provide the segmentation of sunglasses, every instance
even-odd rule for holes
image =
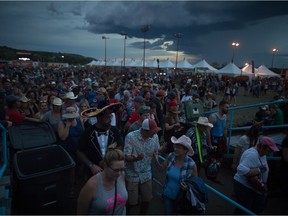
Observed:
[[[109,166],[109,167],[112,171],[116,173],[121,172],[121,173],[125,171],[125,168],[114,169]]]

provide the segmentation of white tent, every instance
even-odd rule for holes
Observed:
[[[211,71],[215,71],[216,73],[217,69],[208,64],[204,58],[203,60],[199,62],[192,66],[194,66],[196,73],[198,68],[204,69],[208,70],[207,69]]]
[[[240,76],[241,74],[241,69],[240,69],[233,63],[231,62],[224,67],[217,71],[217,74],[235,76],[233,77],[237,76]]]
[[[85,65],[92,66],[96,66],[98,62],[98,61],[93,60],[89,63]]]
[[[270,78],[271,77],[280,77],[278,78],[282,77],[280,75],[275,73],[267,68],[265,65],[262,65],[258,67],[256,75],[257,76]]]
[[[136,67],[137,66],[137,62],[134,60],[132,60],[128,62],[125,62],[125,66],[130,67]]]
[[[195,67],[191,64],[184,58],[185,59],[177,64],[177,68],[184,69],[192,69]]]
[[[153,60],[152,60],[145,62],[145,67],[153,68],[157,68],[158,66],[157,60],[155,59]]]
[[[246,65],[246,66],[242,68],[242,75],[245,76],[249,76],[249,78],[251,78],[255,76],[256,76],[257,70],[257,68],[254,68],[254,75],[252,72],[252,66],[253,65],[250,64]]]
[[[173,63],[168,59],[163,62],[160,62],[160,68],[175,68],[175,64]]]

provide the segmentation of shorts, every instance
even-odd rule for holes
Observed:
[[[128,200],[127,203],[129,205],[137,205],[139,201],[139,191],[140,193],[142,202],[150,202],[152,198],[152,180],[149,180],[143,183],[138,182],[136,183],[127,181]]]

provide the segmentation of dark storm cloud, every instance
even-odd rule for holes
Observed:
[[[175,41],[174,33],[179,32],[184,33],[181,43],[186,53],[190,54],[189,47],[193,46],[194,50],[201,50],[201,43],[196,39],[202,36],[213,32],[239,30],[255,25],[268,18],[288,14],[288,2],[204,2],[196,2],[192,1],[186,2],[182,1],[178,2],[137,2],[97,2],[93,9],[86,14],[85,19],[88,23],[87,30],[94,33],[117,33],[124,30],[130,36],[143,37],[143,33],[139,30],[144,25],[148,24],[152,27],[146,35],[147,38],[158,38],[162,35],[165,35],[161,40],[157,41],[157,45],[153,43],[147,43],[147,48],[157,49],[167,40],[171,40]],[[176,45],[175,43],[167,47],[167,50],[176,50]],[[134,42],[133,46],[142,49],[143,44]]]
[[[55,4],[56,3],[52,2],[47,5],[47,10],[52,13],[55,14],[60,15],[58,14],[62,14],[62,13],[59,9]]]

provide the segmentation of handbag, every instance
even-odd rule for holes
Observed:
[[[262,193],[266,193],[267,191],[267,187],[266,185],[263,181],[261,177],[261,172],[260,174],[253,176],[251,176],[247,177],[247,180],[252,187],[258,191]],[[259,157],[259,160],[261,164],[262,167],[263,165],[261,160]]]
[[[249,183],[253,188],[262,193],[265,192],[267,192],[267,188],[265,184],[264,184],[260,175],[255,175],[257,176],[253,176],[247,177],[247,179]]]

